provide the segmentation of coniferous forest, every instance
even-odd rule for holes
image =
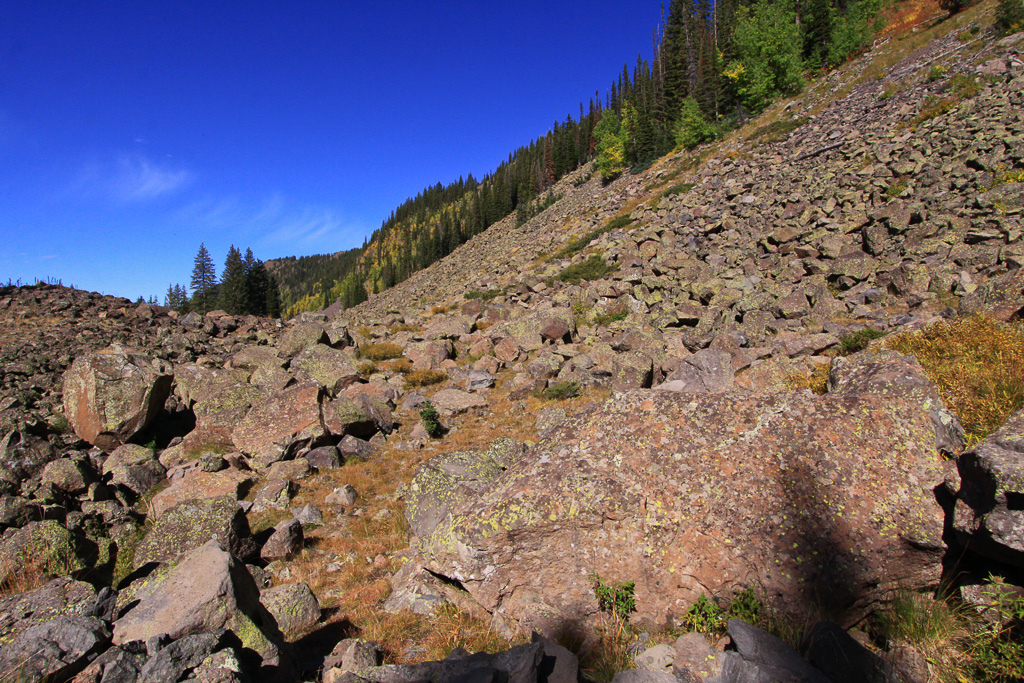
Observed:
[[[514,152],[492,172],[479,181],[471,175],[446,185],[430,186],[398,207],[360,248],[334,254],[280,259],[267,263],[267,269],[279,283],[284,315],[323,308],[336,301],[349,308],[437,261],[486,228],[516,211],[522,220],[554,200],[549,191],[558,180],[592,159],[604,183],[643,167],[676,148],[690,148],[717,137],[767,108],[774,100],[801,91],[808,73],[839,65],[867,45],[880,26],[877,18],[885,0],[673,0],[653,33],[654,61],[639,57],[616,76],[603,98],[598,94],[579,109],[578,117],[555,122],[546,134]]]

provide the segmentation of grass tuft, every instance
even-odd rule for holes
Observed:
[[[404,355],[402,347],[396,344],[385,342],[378,343],[366,344],[357,347],[357,353],[358,357],[373,361],[384,361],[400,358]]]
[[[1024,407],[1024,331],[1019,324],[1002,323],[986,315],[980,314],[948,322],[940,322],[918,332],[895,334],[884,343],[884,347],[917,358],[930,378],[935,382],[946,404],[960,419],[970,443],[974,443],[995,431],[1014,413]]]
[[[448,377],[447,373],[441,371],[429,370],[418,370],[409,372],[405,376],[405,381],[408,387],[417,387],[428,386],[440,383],[446,381]]]

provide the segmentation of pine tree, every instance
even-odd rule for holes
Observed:
[[[246,279],[245,265],[240,252],[235,246],[230,245],[222,274],[218,302],[219,307],[228,313],[234,315],[244,314],[246,305]]]
[[[205,244],[201,243],[200,249],[195,258],[191,281],[191,285],[196,309],[201,313],[207,312],[214,301],[217,283],[215,267],[209,252],[205,249]]]
[[[281,298],[277,280],[272,276],[268,276],[268,282],[265,306],[266,310],[265,315],[272,318],[279,318],[281,315]]]

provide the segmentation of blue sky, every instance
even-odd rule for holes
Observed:
[[[599,89],[603,94],[626,61],[632,66],[639,52],[648,58],[662,3],[652,0],[481,2],[216,1],[4,0],[0,4],[0,281],[51,277],[84,289],[130,297],[163,295],[171,282],[187,284],[199,242],[204,242],[220,269],[229,245],[252,248],[258,258],[328,253],[357,246],[404,200],[436,182],[447,183],[470,172],[481,178],[517,148],[572,114]]]

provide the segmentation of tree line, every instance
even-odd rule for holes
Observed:
[[[263,261],[256,259],[251,249],[247,248],[244,256],[233,244],[229,248],[221,276],[218,281],[214,261],[202,242],[195,258],[190,283],[192,291],[191,296],[185,286],[177,283],[169,286],[164,301],[165,306],[184,313],[194,311],[201,314],[218,309],[233,315],[252,315],[268,317],[281,317],[281,298],[277,281],[268,271]]]
[[[640,55],[631,69],[627,62],[603,98],[597,92],[586,107],[581,103],[578,117],[555,122],[549,132],[516,151],[481,181],[471,175],[451,183],[430,186],[398,207],[360,248],[334,254],[278,260],[270,265],[280,280],[285,315],[323,308],[336,301],[349,308],[388,288],[442,258],[475,235],[514,212],[522,220],[554,201],[551,189],[556,182],[592,159],[605,183],[630,170],[637,171],[674,149],[690,148],[714,138],[767,108],[776,98],[800,92],[806,71],[838,65],[871,42],[882,0],[673,0],[652,35],[654,54],[650,63]]]

